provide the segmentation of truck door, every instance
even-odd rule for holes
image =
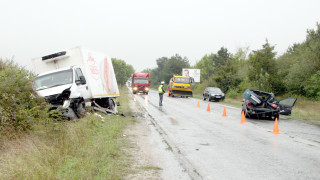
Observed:
[[[80,68],[76,68],[75,71],[75,81],[78,87],[78,89],[80,93],[85,100],[90,98],[90,94],[88,84],[87,82],[83,82],[83,80],[82,81],[81,78],[82,76],[82,79],[85,79],[85,78]]]

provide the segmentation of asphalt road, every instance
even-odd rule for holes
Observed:
[[[165,94],[162,107],[159,107],[159,94],[155,91],[150,91],[148,95],[137,94],[133,95],[134,100],[147,111],[154,125],[158,130],[179,160],[192,179],[320,179],[320,126],[308,124],[302,121],[284,119],[280,117],[279,124],[280,135],[271,133],[274,127],[274,121],[266,120],[258,120],[246,119],[246,123],[240,123],[241,117],[241,109],[206,101],[200,100],[200,108],[197,108],[198,99],[191,98],[169,97]],[[222,117],[224,106],[226,109],[227,117]],[[210,112],[206,111],[209,103],[210,107]]]

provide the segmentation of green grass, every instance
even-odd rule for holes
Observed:
[[[301,119],[306,120],[310,119],[320,121],[320,101],[310,100],[307,99],[303,97],[296,97],[298,98],[292,112],[292,118],[297,119]]]
[[[93,115],[89,115],[77,122],[66,122],[51,126],[45,131],[40,129],[27,135],[23,138],[3,143],[7,150],[1,154],[0,172],[0,176],[6,179],[89,179],[120,179],[126,171],[126,167],[128,163],[125,159],[125,153],[121,151],[121,147],[125,145],[126,143],[121,134],[122,130],[127,124],[126,120],[120,116],[106,116],[104,122],[98,117]]]
[[[66,122],[51,123],[46,125],[40,125],[36,127],[34,131],[22,134],[19,138],[10,139],[1,136],[0,143],[0,179],[123,179],[130,171],[130,155],[123,150],[128,147],[128,140],[122,136],[123,130],[128,124],[134,122],[130,115],[126,117],[114,115],[101,115],[106,118],[103,120],[93,114],[74,122],[70,121]],[[126,114],[130,114],[128,99],[126,95],[126,91],[123,87],[121,90],[122,97],[120,97],[121,105],[118,110]]]

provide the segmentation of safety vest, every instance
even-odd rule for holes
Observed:
[[[164,86],[162,85],[160,85],[158,89],[159,93],[163,93],[162,87]]]

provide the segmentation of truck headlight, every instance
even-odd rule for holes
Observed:
[[[148,91],[150,89],[147,87],[144,89]]]
[[[135,87],[132,89],[136,90],[139,88]]]

